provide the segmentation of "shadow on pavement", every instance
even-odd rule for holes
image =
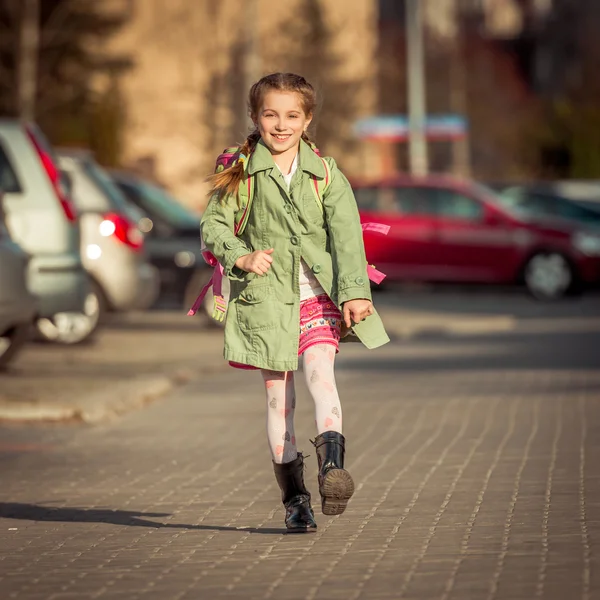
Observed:
[[[375,306],[390,307],[405,310],[475,316],[490,315],[509,315],[520,319],[541,318],[579,318],[583,315],[592,316],[600,316],[600,291],[590,290],[579,296],[571,296],[551,302],[538,301],[528,295],[526,291],[518,287],[510,288],[476,285],[449,285],[429,286],[423,289],[411,290],[397,284],[390,284],[385,291],[374,296]]]
[[[168,528],[177,529],[211,531],[233,531],[260,534],[282,535],[288,533],[285,528],[263,528],[171,523],[158,523],[140,517],[164,517],[171,516],[171,513],[144,513],[133,511],[71,507],[57,508],[33,504],[0,502],[0,518],[44,522],[104,523],[125,526],[144,527],[158,529]]]
[[[417,373],[422,372],[470,371],[487,370],[497,371],[508,370],[600,370],[599,336],[597,332],[581,332],[539,333],[520,333],[468,336],[430,336],[412,339],[403,353],[387,355],[383,354],[339,359],[339,370],[363,370],[409,372]],[[395,339],[390,350],[403,350],[403,341]],[[410,356],[411,349],[416,349],[414,356]]]

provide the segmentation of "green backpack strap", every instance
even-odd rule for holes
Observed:
[[[327,161],[323,158],[319,156],[319,157],[323,164],[326,174],[324,178],[319,178],[314,175],[311,176],[311,188],[315,197],[315,199],[321,211],[324,212],[323,197],[331,182],[331,170]]]
[[[246,173],[240,182],[238,190],[239,200],[239,208],[235,215],[235,221],[234,234],[239,237],[243,232],[247,224],[254,195],[255,187],[255,177]]]

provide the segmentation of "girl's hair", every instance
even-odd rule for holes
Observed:
[[[290,73],[275,73],[263,77],[250,88],[248,99],[248,108],[249,114],[253,121],[256,121],[265,97],[267,93],[272,91],[285,92],[294,92],[298,94],[304,112],[307,117],[313,114],[316,104],[316,94],[312,85],[301,76]],[[244,165],[260,139],[260,134],[256,128],[247,138],[241,146],[238,155],[229,168],[210,176],[207,180],[211,185],[210,195],[216,194],[220,200],[230,195],[237,195],[239,184],[242,179],[244,171]],[[301,137],[308,143],[312,144],[305,131]]]

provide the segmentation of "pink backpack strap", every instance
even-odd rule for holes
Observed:
[[[201,305],[208,291],[213,284],[214,273],[213,271],[213,275],[209,281],[202,289],[200,293],[194,302],[187,314],[187,316],[194,316],[197,312]]]
[[[200,250],[206,263],[214,268],[211,278],[203,288],[187,314],[189,316],[195,316],[211,286],[213,287],[213,299],[214,303],[213,314],[213,318],[218,321],[223,321],[227,308],[226,304],[222,291],[223,268],[212,253],[204,247]],[[215,172],[218,173],[230,167],[238,160],[240,160],[240,146],[226,148],[217,158]]]
[[[371,265],[367,265],[367,274],[369,279],[375,283],[379,284],[385,279],[386,275]]]
[[[390,230],[390,226],[378,223],[373,223],[371,222],[362,224],[363,233],[367,231],[376,233],[380,233],[384,235],[388,234]],[[386,275],[380,271],[376,269],[373,265],[367,265],[367,274],[369,279],[375,283],[379,284],[385,279]]]
[[[362,228],[363,232],[368,231],[379,233],[386,235],[390,232],[390,226],[378,223],[369,222],[362,224]]]
[[[211,252],[205,249],[202,249],[201,252],[203,258],[208,265],[214,267],[218,264],[218,262],[216,258]]]
[[[217,262],[210,280],[203,288],[187,314],[189,316],[195,316],[211,286],[213,287],[213,303],[214,301],[213,317],[216,320],[223,320],[226,310],[226,304],[223,296],[222,289],[223,273],[224,275],[223,267]]]

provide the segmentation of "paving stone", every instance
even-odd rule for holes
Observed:
[[[339,355],[338,383],[344,408],[344,431],[348,441],[347,462],[358,488],[344,515],[326,518],[316,510],[319,529],[311,535],[287,535],[264,433],[263,397],[259,375],[225,370],[189,384],[144,409],[99,426],[5,427],[0,429],[0,597],[10,599],[195,600],[199,598],[320,599],[560,600],[600,598],[600,478],[596,475],[600,457],[600,363],[590,352],[600,341],[594,322],[571,333],[563,322],[559,332],[544,333],[540,327],[486,335],[402,340],[372,354],[353,346]],[[296,432],[308,457],[305,478],[318,508],[316,456],[308,440],[314,436],[311,400],[299,384]]]

